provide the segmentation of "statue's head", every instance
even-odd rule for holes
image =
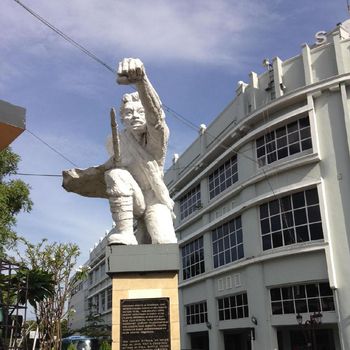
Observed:
[[[125,94],[122,99],[122,103],[120,109],[120,116],[123,123],[126,128],[130,130],[138,133],[146,131],[146,124],[145,113],[144,108],[137,92],[129,94]]]

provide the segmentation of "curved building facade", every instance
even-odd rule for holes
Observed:
[[[350,349],[350,113],[350,35],[345,26],[339,25],[317,44],[310,46],[303,44],[300,55],[284,61],[278,58],[266,63],[266,70],[262,75],[251,72],[249,84],[240,81],[234,99],[220,115],[211,123],[176,161],[164,176],[176,206],[176,230],[179,240],[182,265],[179,284],[182,349],[284,349],[306,349],[307,343],[315,349]]]

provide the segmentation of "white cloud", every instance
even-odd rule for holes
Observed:
[[[272,30],[270,24],[280,19],[269,9],[269,3],[277,0],[260,1],[228,0],[179,0],[175,1],[165,0],[103,0],[71,0],[67,1],[21,0],[34,11],[92,52],[105,62],[114,68],[118,60],[124,57],[141,57],[149,67],[151,62],[161,67],[177,64],[203,64],[216,67],[228,66],[231,73],[238,67],[247,63],[249,50],[265,36],[260,31]],[[0,92],[15,91],[21,87],[14,74],[21,74],[24,81],[41,81],[46,78],[50,78],[52,87],[83,96],[95,97],[100,93],[97,82],[100,78],[95,75],[101,72],[106,76],[104,68],[98,69],[97,65],[43,24],[14,1],[2,2],[2,9],[0,13],[0,62],[6,62],[0,78]]]
[[[219,64],[231,61],[233,52],[236,56],[260,37],[258,31],[272,21],[279,19],[270,10],[268,1],[263,2],[255,0],[249,1],[210,0],[192,1],[181,0],[177,1],[151,0],[147,1],[135,0],[106,0],[102,2],[98,0],[75,0],[55,2],[42,0],[22,1],[64,32],[88,48],[97,52],[105,51],[114,57],[120,52],[158,61],[181,60]],[[11,45],[18,47],[18,43],[26,46],[27,53],[45,55],[50,55],[49,47],[54,45],[66,50],[67,45],[63,40],[56,38],[54,33],[40,23],[16,3],[10,3],[3,5],[2,18],[3,28],[0,37],[3,46]]]

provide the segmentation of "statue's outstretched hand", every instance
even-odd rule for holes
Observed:
[[[145,69],[143,64],[141,60],[136,58],[137,59],[131,58],[124,58],[119,64],[117,75],[117,83],[123,85],[133,84],[142,81],[142,80],[145,76]]]

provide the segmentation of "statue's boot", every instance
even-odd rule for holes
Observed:
[[[133,245],[137,245],[138,243],[135,237],[133,227],[133,201],[132,196],[114,196],[109,198],[111,213],[116,226],[112,229],[111,234],[108,238],[108,244]]]

